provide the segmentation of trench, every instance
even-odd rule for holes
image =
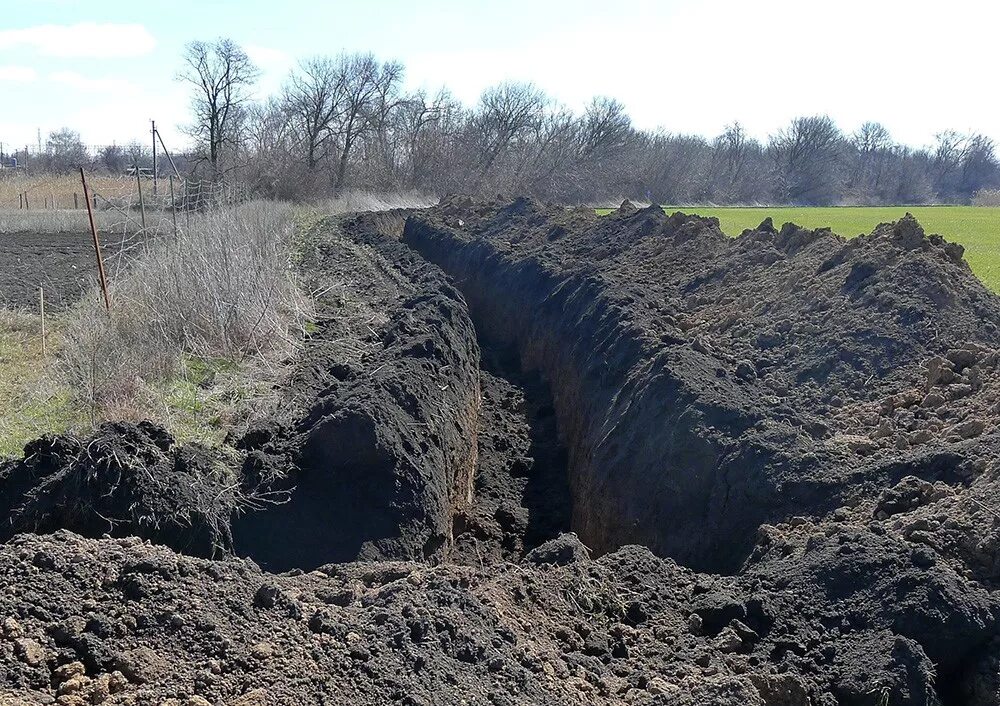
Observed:
[[[472,505],[468,511],[457,513],[454,520],[452,560],[475,565],[481,561],[498,559],[517,560],[526,552],[570,530],[572,507],[568,468],[568,452],[560,437],[550,386],[536,371],[524,370],[516,348],[485,337],[477,326],[477,336],[481,349],[481,385],[483,398],[478,429],[479,454]]]
[[[565,447],[571,500],[569,528],[598,556],[635,543],[696,570],[727,574],[737,570],[752,549],[755,532],[770,509],[762,503],[743,503],[730,512],[729,472],[759,473],[765,458],[724,458],[726,440],[712,435],[712,425],[724,425],[737,435],[753,423],[721,407],[698,403],[696,385],[718,386],[717,380],[682,379],[676,371],[705,370],[704,362],[690,359],[701,354],[691,351],[662,353],[656,345],[648,347],[630,326],[625,309],[602,294],[596,277],[564,277],[537,261],[509,259],[483,241],[469,241],[410,218],[402,235],[403,242],[447,273],[464,298],[480,338],[516,351],[522,366],[547,380],[561,441]]]

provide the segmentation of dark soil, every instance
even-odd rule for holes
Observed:
[[[385,215],[331,220],[316,229],[302,267],[312,290],[318,292],[318,322],[291,383],[289,398],[274,420],[252,431],[238,444],[249,456],[245,470],[248,488],[289,494],[288,502],[239,517],[234,528],[237,553],[250,556],[271,570],[310,569],[331,562],[358,559],[439,559],[452,544],[453,516],[470,505],[477,454],[477,423],[481,401],[478,343],[462,297],[437,269],[395,240],[378,232]]]
[[[476,565],[502,560],[517,561],[528,551],[570,529],[571,516],[567,453],[559,438],[550,390],[538,374],[523,372],[515,350],[484,342],[481,379],[483,397],[479,428],[479,457],[473,506],[456,517],[455,544],[449,560]]]
[[[870,403],[909,387],[927,359],[971,341],[990,350],[1000,346],[1000,300],[981,285],[961,258],[961,248],[924,235],[913,219],[880,228],[873,235],[846,242],[827,231],[805,231],[789,224],[779,234],[768,223],[735,239],[724,237],[715,221],[649,209],[600,218],[588,210],[569,211],[522,200],[506,205],[470,206],[453,201],[408,222],[403,239],[456,277],[478,325],[492,336],[517,346],[527,366],[538,370],[551,381],[558,421],[569,447],[575,531],[598,552],[637,542],[701,569],[733,571],[750,552],[756,527],[795,515],[824,514],[862,497],[895,477],[898,457],[923,458],[927,450],[919,443],[879,454],[880,443],[859,441],[856,414],[837,421],[840,410]],[[972,466],[991,456],[989,443],[955,451]],[[866,437],[887,433],[871,427],[861,430]]]
[[[238,492],[239,484],[223,455],[194,445],[179,447],[165,430],[146,422],[136,425],[120,423],[104,425],[86,441],[67,437],[44,437],[27,445],[23,459],[0,466],[0,540],[5,541],[22,532],[48,533],[65,528],[89,536],[138,537],[164,544],[188,554],[210,558],[232,552],[231,517],[249,500]]]
[[[1000,704],[1000,300],[974,279],[957,248],[906,219],[855,240],[769,223],[728,240],[714,220],[626,207],[606,218],[524,200],[486,204],[451,198],[432,210],[327,220],[309,239],[301,268],[321,311],[296,372],[271,420],[218,454],[174,445],[152,427],[108,427],[92,440],[43,439],[25,459],[0,469],[0,507],[10,527],[0,553],[0,703],[219,704],[765,704],[769,705]]]
[[[92,236],[88,233],[0,233],[0,306],[15,308],[36,308],[39,302],[39,286],[44,288],[47,307],[57,310],[64,308],[80,299],[83,294],[94,287],[98,279],[97,268]],[[105,235],[101,237],[106,270],[110,280],[139,248],[133,240],[123,243],[121,236]]]

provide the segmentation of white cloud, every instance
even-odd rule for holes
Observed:
[[[33,82],[38,79],[37,72],[33,69],[28,67],[9,65],[0,65],[0,82],[29,83]]]
[[[142,25],[86,22],[73,25],[42,25],[26,28],[0,31],[0,50],[28,48],[44,56],[67,58],[112,58],[144,56],[155,48],[156,41],[152,34]]]
[[[99,93],[125,95],[139,93],[140,87],[127,80],[115,78],[93,78],[74,71],[58,71],[48,75],[48,81],[69,86],[77,90],[89,93]]]

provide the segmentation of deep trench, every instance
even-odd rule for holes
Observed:
[[[477,474],[477,496],[473,502],[481,503],[484,499],[480,494],[486,484],[505,485],[510,496],[508,500],[518,504],[520,508],[498,506],[496,513],[505,533],[518,533],[524,550],[529,550],[569,530],[572,516],[572,500],[569,481],[567,450],[561,440],[551,391],[548,384],[538,372],[524,370],[516,346],[502,344],[483,335],[478,325],[477,335],[482,348],[481,368],[489,375],[503,380],[523,396],[516,409],[510,410],[518,421],[527,425],[527,449],[523,456],[493,459],[494,478],[484,477],[484,473]],[[526,515],[526,524],[519,529],[509,516],[518,508]],[[491,459],[483,458],[480,465],[481,472]],[[504,539],[509,548],[513,538]],[[484,455],[488,450],[481,448],[480,453]]]

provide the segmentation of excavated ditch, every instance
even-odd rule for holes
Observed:
[[[628,209],[603,221],[586,210],[571,212],[526,201],[477,207],[459,200],[408,220],[403,240],[455,277],[480,328],[517,348],[526,365],[551,381],[557,413],[570,453],[574,530],[599,553],[636,542],[702,570],[734,571],[747,559],[758,526],[794,515],[823,515],[852,500],[860,486],[899,481],[901,470],[933,480],[940,475],[937,453],[895,431],[904,462],[873,453],[881,442],[863,441],[831,422],[846,409],[869,405],[880,395],[891,395],[925,360],[971,338],[996,348],[999,305],[962,263],[960,248],[924,237],[914,221],[847,243],[831,234],[787,227],[779,234],[768,224],[733,241],[724,237],[713,220]],[[976,465],[984,458],[959,455],[950,465]],[[884,442],[894,435],[891,427],[877,435]]]
[[[430,210],[330,218],[308,237],[301,268],[320,312],[294,373],[271,417],[223,451],[176,445],[165,431],[147,424],[104,426],[92,439],[46,438],[29,446],[23,459],[0,464],[0,621],[0,703],[215,704],[783,704],[1000,704],[1000,430],[1000,301],[972,276],[958,247],[925,233],[910,217],[854,240],[767,222],[733,240],[722,235],[715,220],[624,206],[607,218],[524,200],[486,204],[455,197]]]

